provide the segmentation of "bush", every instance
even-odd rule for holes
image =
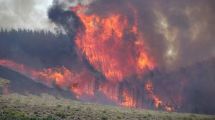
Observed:
[[[56,117],[57,116],[63,119],[67,117],[66,116],[64,113],[56,113]]]
[[[6,120],[29,120],[28,116],[27,118],[25,114],[19,111],[16,111],[8,109],[6,110],[5,110],[0,114],[1,118],[1,119]]]
[[[109,119],[105,116],[103,116],[102,115],[101,120],[107,120]]]

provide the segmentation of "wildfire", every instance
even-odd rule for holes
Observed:
[[[80,97],[85,95],[89,97],[93,97],[95,92],[94,93],[95,85],[95,78],[88,72],[84,70],[84,71],[78,74],[77,72],[76,77],[75,77],[71,80],[73,81],[70,86],[70,90],[75,94],[77,98],[81,98]]]
[[[101,92],[111,100],[117,103],[118,103],[119,99],[119,93],[118,86],[114,84],[110,83],[105,83],[101,85],[99,89],[100,93]]]
[[[136,105],[136,103],[133,97],[131,97],[131,96],[127,90],[123,91],[122,97],[123,95],[123,100],[121,104],[122,106],[131,107],[135,107]]]
[[[153,69],[155,65],[152,59],[146,51],[144,40],[141,36],[138,30],[138,25],[135,20],[133,24],[129,23],[127,16],[124,16],[119,13],[115,13],[109,14],[105,16],[101,16],[94,14],[87,14],[83,11],[84,7],[77,7],[82,10],[72,9],[71,10],[75,11],[80,18],[84,27],[84,31],[80,32],[79,33],[76,38],[76,42],[77,46],[82,52],[88,60],[98,71],[102,72],[107,79],[112,82],[116,82],[123,81],[124,78],[135,74],[142,74],[145,70],[149,70]],[[133,20],[134,19],[138,19],[134,16]]]
[[[61,88],[70,90],[79,100],[82,96],[95,97],[95,92],[99,92],[106,96],[109,99],[119,105],[129,107],[137,107],[137,101],[131,93],[133,93],[124,87],[122,88],[119,87],[122,82],[128,77],[135,75],[142,75],[148,70],[153,70],[156,66],[156,65],[152,57],[149,55],[147,46],[144,40],[142,33],[139,29],[137,13],[134,8],[130,8],[133,12],[134,16],[128,16],[121,14],[117,12],[102,16],[97,15],[92,13],[85,13],[86,6],[79,6],[71,8],[80,18],[84,29],[77,34],[75,43],[76,41],[77,50],[81,52],[86,58],[91,65],[99,72],[107,78],[101,82],[97,83],[95,77],[89,70],[84,68],[81,72],[76,72],[68,68],[64,67],[60,67],[40,69],[35,69],[15,62],[10,60],[6,60],[0,59],[0,65],[11,69],[19,72],[35,80],[39,80],[44,83],[50,86],[55,84]],[[152,81],[148,81],[145,85],[141,90],[145,89],[149,97],[153,101],[156,108],[163,107],[168,111],[172,111],[174,109],[172,107],[165,105],[163,101],[159,97],[154,94]],[[133,19],[132,22],[130,21],[131,17]]]
[[[167,111],[172,111],[175,109],[172,107],[164,104],[164,103],[158,96],[154,94],[153,89],[154,89],[153,84],[151,81],[147,81],[145,85],[145,87],[144,87],[148,94],[148,97],[153,100],[154,104],[154,105],[157,109],[162,108],[163,108]]]
[[[78,15],[84,27],[84,30],[79,32],[76,38],[76,44],[78,48],[85,56],[89,62],[95,69],[103,74],[109,82],[100,85],[99,90],[101,92],[113,101],[114,101],[120,105],[130,107],[135,107],[136,103],[135,99],[131,96],[127,90],[123,90],[121,95],[119,95],[119,91],[118,84],[124,80],[124,78],[128,77],[132,75],[136,75],[143,74],[147,70],[152,70],[155,66],[154,62],[147,52],[146,44],[144,41],[141,31],[139,31],[138,24],[137,11],[131,7],[131,10],[134,14],[132,24],[129,20],[128,16],[118,13],[112,13],[107,15],[101,16],[91,13],[86,13],[88,7],[79,5],[70,9]]]
[[[58,86],[62,88],[67,88],[78,98],[79,98],[85,95],[89,97],[94,96],[95,92],[94,93],[95,85],[95,78],[90,74],[86,71],[84,71],[78,74],[64,67],[54,68],[50,68],[39,70],[34,69],[26,66],[25,65],[16,63],[10,60],[0,60],[0,65],[21,73],[27,76],[28,76],[34,80],[40,80],[47,85],[51,86],[54,83]],[[99,86],[99,91],[105,95],[111,100],[115,102],[120,105],[130,107],[135,107],[135,102],[131,96],[129,95],[128,91],[123,91],[123,100],[120,100],[119,94],[119,88],[116,84],[110,83],[104,83]]]
[[[35,80],[39,80],[43,83],[49,86],[53,85],[51,84],[55,84],[58,86],[62,88],[68,88],[75,94],[77,98],[82,95],[93,96],[94,94],[94,87],[93,82],[94,84],[94,79],[87,71],[83,71],[80,73],[76,73],[64,67],[54,68],[49,68],[38,70],[28,67],[22,64],[19,64],[9,60],[0,60],[0,65],[6,67],[30,77],[31,79]]]
[[[122,95],[120,95],[119,86],[118,84],[109,83],[105,82],[107,83],[102,84],[99,89],[99,91],[109,98],[111,100],[115,102],[116,104],[127,107],[136,107],[136,102],[135,100],[131,95],[128,90],[124,89],[123,91],[122,89]]]

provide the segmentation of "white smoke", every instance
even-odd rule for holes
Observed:
[[[54,25],[50,23],[47,16],[47,12],[52,3],[53,0],[0,0],[0,28],[9,29],[13,28],[14,29],[22,28],[23,29],[27,29],[38,30],[42,29],[49,30],[53,31],[54,27]]]

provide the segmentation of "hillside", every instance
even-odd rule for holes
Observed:
[[[3,120],[214,120],[215,116],[211,116],[192,114],[166,113],[168,112],[158,112],[146,110],[139,110],[109,106],[105,106],[94,104],[83,103],[67,99],[61,98],[56,98],[47,94],[39,95],[41,96],[27,95],[27,96],[16,94],[11,94],[9,95],[4,95],[0,97],[0,119]]]
[[[71,93],[72,92],[66,91],[61,89],[56,86],[47,86],[41,83],[35,81],[19,73],[6,68],[0,66],[0,81],[2,77],[3,78],[8,81],[9,81],[8,90],[9,93],[18,93],[23,95],[28,94],[39,95],[43,93],[49,94],[55,96],[60,96],[66,98],[74,98]]]

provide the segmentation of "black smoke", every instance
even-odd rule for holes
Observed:
[[[90,4],[90,13],[97,14],[103,16],[110,14],[114,12],[118,12],[127,16],[133,16],[132,11],[132,7],[136,9],[138,15],[139,29],[141,29],[146,42],[147,42],[150,47],[150,51],[154,56],[159,64],[159,66],[168,70],[172,70],[180,68],[180,67],[189,65],[211,58],[215,56],[215,51],[214,47],[215,45],[214,38],[215,18],[213,14],[215,12],[214,10],[215,2],[211,0],[182,0],[178,1],[166,0],[162,1],[158,0],[131,0],[97,0]],[[132,24],[132,17],[130,20],[130,24]]]
[[[183,0],[179,1],[165,0],[161,1],[157,0],[152,1],[148,0],[143,1],[141,0],[97,0],[90,4],[88,14],[96,14],[100,16],[107,16],[113,12],[117,12],[129,17],[129,23],[132,24],[134,23],[132,8],[137,9],[139,28],[142,31],[145,42],[149,45],[150,54],[152,54],[158,64],[157,68],[140,77],[134,76],[127,78],[117,86],[121,95],[121,90],[126,89],[130,92],[137,101],[139,107],[154,109],[153,101],[147,99],[147,94],[143,87],[149,79],[154,85],[154,93],[159,96],[168,103],[174,106],[176,112],[189,112],[211,114],[215,114],[215,74],[214,44],[215,44],[213,36],[214,26],[214,17],[213,15],[215,2],[208,0],[203,1],[199,0]],[[59,27],[59,31],[65,32],[67,34],[54,34],[47,32],[20,30],[17,31],[13,30],[9,32],[2,30],[0,33],[0,58],[12,60],[18,63],[21,63],[34,68],[44,68],[64,66],[72,69],[76,71],[83,68],[87,68],[97,80],[95,84],[98,85],[106,81],[105,77],[90,65],[85,57],[81,55],[76,48],[75,41],[76,33],[85,28],[78,16],[67,7],[72,1],[68,0],[65,4],[55,0],[52,7],[49,10],[48,15],[49,19]],[[29,88],[25,86],[32,86],[36,88],[32,92],[36,91],[38,86],[31,82],[25,82],[29,79],[24,76],[17,75],[17,73],[11,73],[0,67],[0,76],[10,79],[14,81],[13,88]],[[97,91],[98,102],[106,104],[113,104]],[[166,56],[169,47],[173,49],[172,54],[170,50],[170,57]],[[85,100],[95,102],[97,99],[90,100],[86,97]],[[38,85],[48,91],[53,89],[47,89],[42,85]],[[99,89],[95,86],[95,92]],[[24,89],[18,89],[23,93]],[[84,2],[80,4],[88,4]],[[22,79],[26,80],[23,83]]]
[[[82,25],[81,22],[76,14],[72,12],[67,8],[67,10],[63,9],[62,5],[57,4],[57,2],[52,3],[55,4],[49,9],[48,14],[49,19],[60,27],[63,27],[63,31],[64,29],[65,31],[71,38],[72,41],[74,38],[74,37],[78,31],[78,29],[80,29]]]
[[[215,44],[214,40],[213,33],[215,26],[215,18],[213,15],[215,2],[211,0],[202,1],[200,0],[188,0],[174,1],[168,0],[162,1],[156,0],[150,1],[152,0],[132,0],[134,1],[126,0],[94,0],[90,3],[84,0],[79,3],[85,5],[88,3],[88,9],[87,14],[96,14],[104,17],[115,12],[119,13],[128,17],[129,19],[129,23],[133,25],[134,19],[133,20],[134,14],[132,9],[135,9],[138,16],[138,25],[143,34],[144,39],[150,48],[149,51],[155,58],[157,63],[159,63],[159,67],[161,67],[166,70],[172,70],[198,62],[208,59],[215,56],[215,50],[214,48]],[[55,0],[52,7],[49,12],[50,19],[54,22],[61,26],[64,26],[65,30],[70,34],[75,34],[81,26],[79,18],[70,10],[68,6],[73,3],[73,4],[77,4],[77,2],[67,0],[66,2],[62,2]],[[70,24],[66,23],[70,21]]]
[[[49,19],[53,22],[58,26],[59,26],[59,29],[63,30],[69,36],[71,43],[70,43],[73,47],[73,51],[76,51],[78,53],[75,46],[75,38],[78,32],[83,32],[84,27],[81,21],[77,15],[68,8],[64,8],[64,6],[56,1],[56,0],[53,2],[53,6],[49,9],[48,14]],[[86,58],[79,54],[79,59],[84,65],[86,67],[95,73],[97,72],[90,64],[86,59]],[[81,64],[80,62],[79,64]]]
[[[96,0],[89,4],[88,5],[90,9],[88,14],[96,14],[100,16],[105,16],[114,12],[118,12],[129,17],[132,13],[132,7],[136,9],[138,14],[138,18],[139,28],[143,33],[146,42],[149,46],[150,52],[154,57],[159,66],[158,68],[150,72],[139,80],[133,80],[136,79],[140,79],[133,76],[127,79],[119,85],[119,89],[127,88],[133,93],[134,97],[138,99],[138,104],[152,108],[151,103],[145,101],[145,94],[143,86],[147,80],[151,80],[155,85],[155,93],[163,97],[161,98],[172,104],[176,110],[174,111],[185,112],[190,112],[211,114],[215,114],[215,105],[213,101],[215,100],[214,84],[215,80],[214,71],[215,66],[214,59],[214,48],[215,44],[213,36],[213,32],[215,27],[213,14],[214,12],[214,6],[215,2],[208,0],[203,1],[199,0],[188,0],[176,1],[166,0],[162,1],[156,0],[153,1],[149,0],[142,1],[142,0]],[[56,0],[52,8],[50,8],[49,15],[50,20],[62,27],[71,37],[72,42],[76,34],[82,27],[80,20],[71,10],[64,8],[67,4],[72,2],[68,1],[64,4],[59,2]],[[131,16],[129,20],[131,25],[134,21]],[[86,2],[82,2],[83,5]]]

